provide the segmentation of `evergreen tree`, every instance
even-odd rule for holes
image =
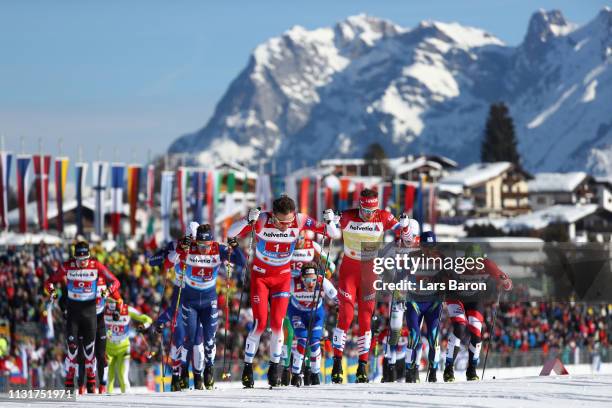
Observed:
[[[491,162],[506,161],[511,162],[518,166],[520,165],[520,157],[518,152],[513,120],[509,113],[508,107],[502,102],[491,104],[486,124],[484,138],[481,147],[481,162]]]
[[[367,165],[369,165],[373,170],[373,175],[385,177],[391,173],[386,162],[387,156],[384,147],[380,144],[375,142],[369,145],[366,150],[363,157]]]

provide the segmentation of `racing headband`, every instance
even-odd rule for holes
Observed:
[[[370,209],[375,209],[379,207],[378,197],[360,197],[360,206],[361,208]]]

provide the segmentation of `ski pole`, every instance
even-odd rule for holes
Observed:
[[[230,321],[229,317],[230,313],[229,307],[230,285],[230,281],[232,273],[232,264],[228,261],[226,268],[227,273],[226,280],[226,307],[225,314],[226,312],[225,321],[225,340],[223,358],[223,370],[222,379],[229,381],[231,377],[231,373],[229,372],[229,368],[226,363],[227,350],[229,346],[229,331]],[[232,250],[230,246],[228,257],[228,259],[231,258],[231,254]]]
[[[182,271],[179,282],[178,289],[177,298],[171,326],[170,351],[170,353],[174,344],[174,335],[176,327],[176,324],[178,313],[180,306],[180,302],[183,285],[185,273],[186,273],[186,265],[187,257],[189,256],[190,246],[188,246],[185,252],[185,261],[183,264]],[[179,260],[180,263],[180,257]]]
[[[489,336],[487,340],[487,347],[485,353],[485,357],[483,365],[483,371],[482,369],[481,379],[484,379],[484,375],[487,363],[488,356],[492,337],[495,331],[495,327],[498,309],[502,291],[499,291],[498,294],[495,306],[492,313],[493,314],[492,321],[491,329],[489,332]]]
[[[320,299],[321,291],[321,287],[319,287],[319,274],[317,274],[317,279],[315,284],[314,301],[311,308],[311,312],[309,320],[309,324],[307,332],[306,347],[304,351],[304,356],[306,353],[309,349],[311,340],[312,333],[312,329],[314,318],[318,305]],[[325,278],[325,274],[327,270],[331,258],[331,254],[333,246],[333,239],[330,235],[329,240],[329,245],[326,260],[324,267],[321,272],[323,278],[321,281],[321,286]],[[306,363],[305,357],[303,361],[303,367]],[[323,244],[324,244],[325,236],[323,238]],[[324,245],[321,246],[324,248]]]
[[[251,227],[249,247],[249,256],[247,261],[247,265],[243,269],[243,274],[241,280],[241,288],[239,305],[238,309],[236,322],[239,322],[240,318],[241,309],[242,309],[243,296],[247,282],[247,275],[251,270],[255,255],[255,248],[252,246],[255,242],[255,231],[256,227],[255,225],[255,221],[250,221]],[[260,209],[258,206],[258,210]]]

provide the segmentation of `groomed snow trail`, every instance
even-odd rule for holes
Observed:
[[[178,393],[145,393],[81,396],[74,402],[29,402],[3,399],[2,403],[4,407],[39,406],[59,406],[100,408],[105,407],[239,407],[243,408],[269,406],[290,408],[307,406],[318,407],[419,407],[493,407],[497,408],[514,407],[570,407],[587,406],[591,408],[612,406],[612,375],[576,375],[552,377],[532,377],[516,379],[490,380],[474,383],[459,382],[455,383],[416,384],[410,385],[402,383],[388,384],[373,383],[366,384],[323,385],[316,387],[304,387],[300,388],[286,387],[270,390],[262,382],[255,389],[245,390],[237,383],[220,383],[214,391],[189,391]]]

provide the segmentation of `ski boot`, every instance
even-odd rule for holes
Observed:
[[[242,376],[242,383],[245,389],[246,388],[252,388],[254,387],[254,383],[253,372],[252,363],[244,363],[244,366]]]
[[[278,373],[279,363],[270,362],[267,376],[268,378],[268,384],[272,387],[280,386],[281,380],[281,379]]]
[[[383,358],[383,362],[381,383],[385,383],[390,381],[388,379],[389,377],[389,365],[388,360],[387,358]]]
[[[310,386],[311,384],[311,372],[310,367],[306,366],[304,368],[303,378],[303,382],[304,386]]]
[[[289,386],[291,383],[291,371],[290,367],[284,367],[281,380],[281,385],[284,386]]]
[[[100,384],[98,388],[98,394],[103,394],[107,393],[107,388],[105,384]]]
[[[387,382],[396,382],[397,379],[396,374],[396,365],[394,364],[388,364],[388,375],[386,383]]]
[[[416,383],[420,382],[418,366],[415,365],[411,367],[406,367],[406,378],[405,382],[408,383]]]
[[[203,390],[204,388],[202,378],[202,374],[200,373],[194,373],[193,380],[194,378],[194,390]]]
[[[450,364],[447,364],[444,369],[443,378],[444,382],[453,382],[455,381],[454,370],[454,366]]]
[[[291,385],[299,388],[300,387],[303,385],[303,381],[302,374],[300,374],[292,373],[291,378]]]
[[[334,356],[333,368],[332,370],[331,379],[332,383],[337,384],[342,384],[343,380],[342,358],[343,357],[340,357]]]
[[[82,384],[78,386],[78,394],[81,395],[87,394],[86,393],[86,388],[85,384]]]
[[[171,391],[173,392],[177,392],[181,391],[181,378],[179,374],[174,374],[172,375],[171,384]]]
[[[86,384],[87,393],[90,394],[95,394],[96,390],[96,377],[94,376],[92,377],[87,377]]]
[[[311,373],[310,385],[314,386],[315,385],[320,385],[320,378],[319,373],[313,373],[315,372]]]
[[[180,379],[180,385],[181,389],[189,389],[189,373],[188,369],[183,369],[181,370]]]
[[[359,360],[358,366],[356,374],[356,383],[367,383],[369,382],[367,370],[367,362]]]
[[[406,368],[405,359],[401,359],[396,361],[396,380],[405,378],[406,374]]]
[[[468,365],[468,367],[466,371],[466,377],[467,381],[476,381],[480,379],[476,372],[476,367],[473,365]]]
[[[203,376],[204,378],[204,385],[207,390],[210,390],[214,388],[214,367],[209,365],[208,364],[205,368]]]
[[[437,381],[437,368],[430,366],[428,372],[427,378],[427,382],[436,383]]]

